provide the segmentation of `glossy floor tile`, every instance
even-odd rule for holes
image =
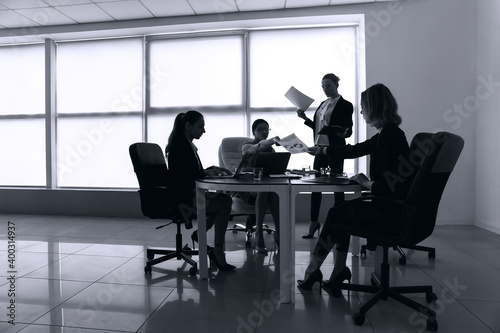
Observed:
[[[45,333],[93,333],[234,332],[240,333],[295,332],[370,332],[419,333],[426,332],[426,318],[391,299],[377,303],[368,313],[362,326],[355,325],[351,316],[372,296],[368,293],[343,291],[342,297],[335,298],[315,285],[310,292],[295,288],[295,304],[281,304],[279,286],[279,261],[272,235],[266,235],[265,242],[270,251],[268,255],[259,254],[252,248],[245,248],[245,233],[226,233],[226,260],[239,268],[233,272],[220,272],[212,268],[209,281],[188,274],[189,266],[181,261],[171,260],[153,267],[151,274],[143,273],[147,247],[172,247],[175,243],[174,227],[155,229],[161,222],[144,219],[17,215],[0,215],[1,226],[5,226],[7,221],[14,221],[16,225],[16,247],[12,270],[9,266],[8,238],[5,227],[0,232],[0,306],[3,310],[0,319],[0,332]],[[424,252],[406,250],[407,264],[401,267],[398,252],[390,250],[391,286],[431,285],[439,300],[429,306],[423,294],[413,294],[410,298],[435,310],[440,332],[500,333],[500,236],[474,226],[438,226],[432,236],[421,245],[436,247],[436,260],[430,260]],[[307,223],[297,223],[294,279],[302,278],[317,239],[305,240],[300,237],[307,229]],[[353,274],[352,283],[370,284],[370,276],[375,264],[373,252],[368,252],[366,258],[349,255],[347,263]],[[321,269],[326,280],[333,270],[333,255],[329,254]],[[192,246],[190,237],[192,230],[184,231],[184,243]],[[213,239],[213,234],[209,231],[208,240]],[[13,315],[15,324],[8,323]],[[10,279],[14,272],[15,280]]]

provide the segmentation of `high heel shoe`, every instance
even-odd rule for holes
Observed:
[[[220,271],[230,271],[235,269],[236,267],[227,263],[223,263],[218,260],[214,250],[212,247],[208,252],[208,255],[210,259],[216,266]]]
[[[320,222],[316,221],[310,225],[308,233],[302,236],[302,238],[307,239],[313,238],[316,231],[318,231],[318,237],[319,235],[321,225]]]
[[[343,281],[347,280],[349,284],[351,283],[352,275],[351,271],[348,267],[344,267],[333,279],[334,280],[326,280],[322,282],[322,285],[325,290],[330,291],[331,291],[334,297],[339,297],[343,294],[340,288]]]
[[[191,239],[193,244],[193,249],[195,249],[195,242],[198,243],[198,230],[194,230],[196,231],[193,231],[191,235]]]
[[[298,279],[297,284],[300,289],[307,290],[311,290],[313,286],[316,282],[318,282],[320,287],[319,288],[321,293],[322,282],[323,276],[321,270],[318,269],[312,273],[307,279],[303,280],[299,280]]]

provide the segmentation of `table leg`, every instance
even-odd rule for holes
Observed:
[[[295,229],[291,219],[294,212],[291,208],[290,201],[290,187],[288,186],[277,193],[279,195],[280,227],[280,244],[279,259],[280,271],[279,269],[280,279],[281,303],[294,303],[294,283],[295,279],[294,268],[294,234],[291,230]]]
[[[196,191],[197,213],[198,231],[199,253],[199,273],[201,279],[208,279],[208,274],[207,251],[207,243],[206,220],[206,200],[205,195],[206,191],[205,189],[197,188]]]

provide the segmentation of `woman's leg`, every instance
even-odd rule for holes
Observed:
[[[210,192],[206,194],[207,201],[206,214],[214,214],[214,221],[215,227],[214,234],[214,252],[220,265],[227,265],[225,258],[224,252],[225,236],[230,214],[231,210],[232,200],[227,194]]]
[[[311,195],[310,220],[309,228],[307,234],[303,235],[303,238],[313,238],[315,231],[320,229],[320,224],[318,220],[322,198],[322,192],[312,192]],[[319,155],[314,158],[313,168],[318,171],[322,168],[328,167],[328,157],[325,155]]]
[[[263,235],[263,223],[268,205],[268,201],[269,193],[265,192],[258,192],[255,203],[256,219],[256,235],[255,235],[257,243],[257,247],[261,249],[264,253],[265,245]]]

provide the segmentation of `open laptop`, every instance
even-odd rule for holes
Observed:
[[[244,154],[240,163],[234,173],[234,174],[230,175],[210,176],[205,177],[207,178],[236,178],[243,174],[242,173],[243,169],[246,167],[249,162],[250,158],[250,154],[246,153],[248,154]]]
[[[286,171],[291,154],[290,152],[259,152],[255,158],[254,167],[263,167],[263,175],[286,175]]]

